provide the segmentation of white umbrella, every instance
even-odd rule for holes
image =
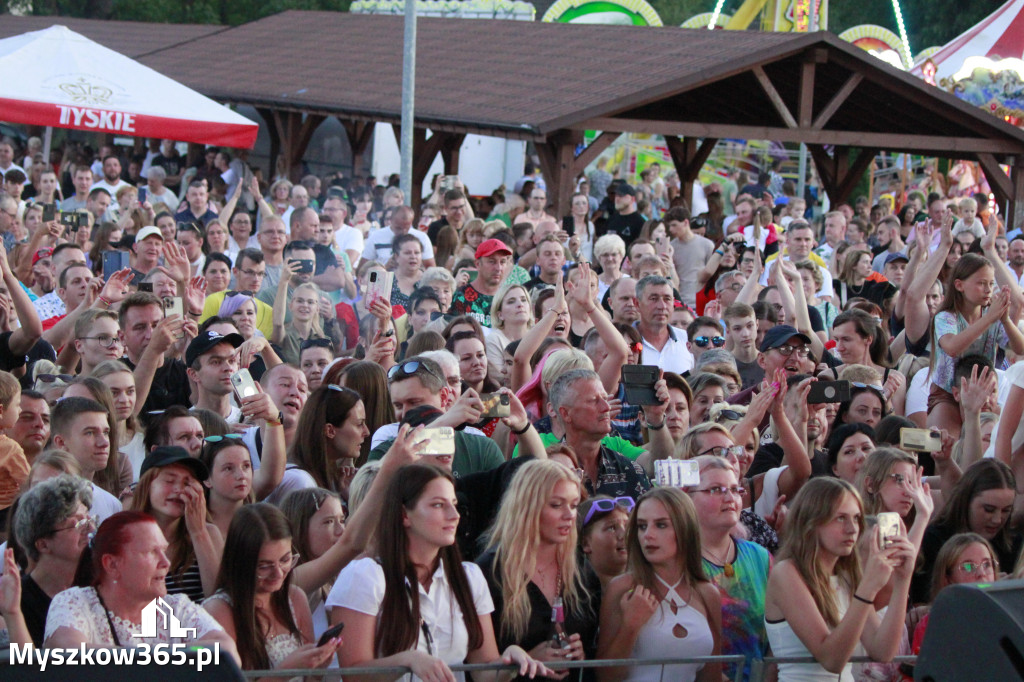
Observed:
[[[62,26],[56,26],[0,40],[0,73],[8,74],[0,94],[0,118],[10,122],[210,144],[240,148],[251,148],[255,142],[259,126],[222,105],[147,67]]]

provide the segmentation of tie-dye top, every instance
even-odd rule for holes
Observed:
[[[743,680],[749,679],[751,660],[762,659],[767,648],[767,638],[764,623],[765,600],[769,571],[772,564],[771,555],[761,545],[735,538],[736,552],[735,560],[732,564],[734,575],[730,577],[726,576],[724,567],[704,558],[702,562],[707,576],[719,589],[722,605],[722,655],[744,654],[747,660],[744,665]],[[728,678],[735,679],[735,665],[726,665],[723,671]]]

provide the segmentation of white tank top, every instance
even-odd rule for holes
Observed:
[[[818,663],[802,664],[789,663],[791,664],[779,664],[778,682],[854,682],[851,663],[847,663],[840,674],[830,673]],[[771,622],[766,619],[766,630],[773,655],[779,657],[811,657],[811,653],[793,631],[788,621]],[[849,607],[850,595],[845,585],[841,585],[838,576],[831,576],[831,586],[836,595],[840,620],[844,617]]]
[[[671,585],[656,575],[657,579],[667,588],[667,592],[660,602],[657,610],[640,630],[633,648],[631,657],[639,659],[708,656],[712,654],[714,642],[712,633],[706,616],[683,600],[675,590],[683,578]],[[658,682],[665,680],[691,682],[704,664],[681,664],[669,666],[640,666],[630,669],[626,682]],[[695,589],[691,588],[691,600]]]

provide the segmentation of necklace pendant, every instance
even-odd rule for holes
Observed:
[[[724,565],[724,574],[726,577],[731,578],[735,576],[735,571],[731,562]]]

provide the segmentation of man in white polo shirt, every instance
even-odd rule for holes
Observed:
[[[641,364],[658,366],[664,371],[670,371],[682,374],[693,368],[694,357],[687,347],[688,336],[685,330],[669,325],[674,305],[672,282],[664,277],[652,275],[639,280],[636,285],[636,304],[641,318],[634,324],[642,337],[642,349]]]

